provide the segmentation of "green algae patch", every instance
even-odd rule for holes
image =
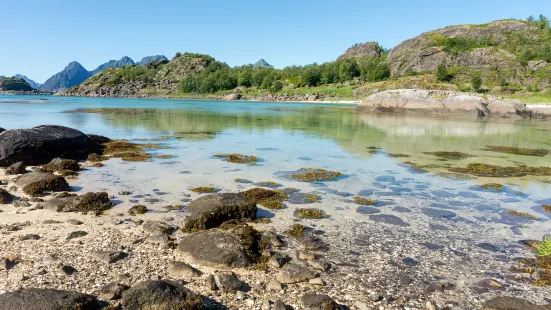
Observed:
[[[279,190],[272,190],[261,188],[253,188],[239,193],[248,200],[253,203],[259,204],[266,208],[271,209],[281,209],[285,208],[283,201],[288,198],[288,195]]]
[[[277,188],[283,186],[282,184],[272,181],[263,181],[265,182],[260,182],[256,183],[257,186],[273,188]]]
[[[537,217],[529,213],[516,211],[514,210],[507,210],[506,213],[510,215],[515,216],[521,217],[532,220],[537,220]]]
[[[543,267],[547,268],[551,268],[551,237],[548,237],[536,245],[535,248],[537,252],[537,256],[543,258],[545,258],[541,261],[546,262]]]
[[[551,167],[532,167],[524,165],[514,166],[499,166],[487,164],[479,163],[472,163],[464,167],[455,167],[447,169],[450,171],[464,174],[468,174],[481,177],[518,177],[530,175],[533,176],[551,176]]]
[[[387,153],[387,156],[391,158],[406,158],[411,157],[410,155],[397,153]]]
[[[424,173],[428,172],[427,168],[429,168],[430,167],[426,165],[422,165],[409,161],[407,161],[403,163],[403,166],[407,167],[419,173]]]
[[[182,206],[180,205],[166,205],[168,206],[164,206],[163,208],[169,211],[178,211],[182,209]]]
[[[208,186],[201,186],[203,187],[198,187],[190,189],[190,191],[198,193],[213,193],[217,191],[217,189],[216,187]]]
[[[320,219],[326,217],[327,217],[327,213],[323,211],[318,209],[308,208],[300,208],[296,210],[295,209],[294,216],[301,219]]]
[[[423,154],[425,154],[435,156],[441,159],[450,160],[458,160],[472,157],[474,156],[466,153],[458,152],[457,152],[435,151],[437,152],[423,152]]]
[[[93,163],[97,163],[108,159],[108,157],[100,155],[96,153],[92,153],[88,155],[87,160]]]
[[[78,202],[75,207],[75,211],[81,212],[86,215],[89,212],[93,212],[97,216],[101,215],[104,212],[112,208],[114,204],[110,201],[106,192],[100,192],[96,193],[90,192],[83,195]]]
[[[159,154],[161,155],[157,155],[156,158],[159,159],[170,159],[174,158],[174,155],[168,154]]]
[[[342,173],[334,171],[327,170],[320,168],[301,168],[295,173],[290,175],[291,178],[302,182],[308,182],[325,181],[332,180],[341,176],[342,176]]]
[[[143,214],[147,213],[148,210],[146,206],[144,205],[134,205],[128,210],[128,214],[134,216]]]
[[[148,161],[152,156],[144,152],[142,147],[138,144],[129,142],[126,140],[114,140],[104,144],[105,147],[104,152],[105,155],[109,155],[114,158],[119,158],[125,161],[130,161],[134,162],[143,161]]]
[[[542,157],[547,155],[551,153],[551,150],[542,149],[520,148],[516,147],[498,146],[487,146],[486,148],[481,150],[495,152],[497,152],[516,155],[533,156],[537,156]]]
[[[305,202],[310,202],[312,203],[317,202],[322,198],[319,195],[315,194],[303,194],[303,196],[302,197]]]
[[[252,165],[256,164],[257,161],[258,163],[259,158],[255,156],[250,155],[236,154],[217,154],[213,157],[223,159],[228,162],[233,163],[248,164],[252,164]]]
[[[494,183],[485,183],[487,184],[478,185],[477,187],[487,190],[492,191],[503,191],[504,187],[502,184]]]
[[[306,227],[304,225],[298,224],[292,224],[288,230],[284,232],[285,235],[294,238],[301,238],[305,235],[306,231]]]
[[[271,222],[271,220],[269,218],[265,217],[262,217],[258,218],[253,221],[254,223],[263,224],[267,224]]]
[[[544,204],[540,206],[542,207],[544,211],[549,212],[551,213],[551,205],[549,204]]]
[[[353,197],[354,202],[359,205],[372,205],[376,203],[376,201],[371,199],[366,198],[364,197],[357,196]]]

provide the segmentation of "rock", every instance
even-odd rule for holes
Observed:
[[[487,301],[483,305],[483,310],[548,310],[549,308],[542,306],[534,304],[526,300],[518,298],[512,297],[496,297],[492,299]]]
[[[309,280],[309,284],[312,285],[321,286],[325,286],[325,282],[320,278],[316,278]]]
[[[288,308],[279,298],[275,300],[273,305],[272,306],[272,310],[287,310]]]
[[[17,263],[17,261],[7,258],[2,258],[4,259],[0,259],[0,270],[9,270],[13,268]]]
[[[5,190],[1,188],[0,189],[0,204],[8,204],[12,202],[13,201],[13,197],[10,193]]]
[[[318,100],[319,98],[319,96],[317,95],[311,95],[307,97],[307,101],[313,102],[314,101]]]
[[[273,280],[275,281],[270,281],[267,286],[267,289],[271,291],[279,291],[283,290],[283,288],[282,284],[278,281]]]
[[[280,272],[276,274],[276,280],[283,284],[290,284],[302,282],[306,282],[316,277],[317,273],[313,271],[306,267],[301,266],[296,264],[286,264]]]
[[[128,256],[128,254],[124,252],[120,251],[92,251],[92,256],[97,260],[104,263],[110,263],[108,264],[114,263]]]
[[[382,49],[377,42],[367,42],[365,43],[357,44],[347,49],[344,54],[338,57],[338,59],[346,59],[363,57],[367,56],[376,57],[381,55]]]
[[[544,60],[531,60],[533,61],[528,61],[527,66],[530,70],[535,71],[540,68],[547,66],[548,62]]]
[[[0,133],[4,132],[5,131],[7,130],[1,127],[0,128]]]
[[[26,173],[26,165],[23,163],[25,162],[19,161],[21,162],[17,162],[9,166],[6,170],[6,174],[10,175],[21,174]]]
[[[83,223],[82,221],[75,219],[70,219],[65,222],[72,224],[73,225],[82,225]]]
[[[212,290],[218,290],[214,276],[215,275],[209,275],[207,279],[207,287]]]
[[[287,263],[290,259],[287,255],[279,253],[276,253],[270,257],[268,261],[268,265],[274,268],[280,268]]]
[[[238,100],[242,97],[241,96],[240,94],[228,94],[230,95],[226,95],[221,99],[224,100],[229,101]]]
[[[241,289],[242,285],[243,287],[243,282],[232,272],[227,273],[223,272],[218,272],[214,274],[214,278],[217,288],[223,292],[236,292]]]
[[[92,212],[97,215],[106,210],[111,208],[113,205],[110,201],[107,192],[99,192],[97,193],[89,192],[80,196],[72,196],[72,195],[54,198],[47,201],[43,204],[43,209],[59,212],[81,212],[85,214],[88,212]]]
[[[320,271],[328,271],[330,268],[331,267],[329,263],[313,259],[314,260],[308,260],[307,263],[313,268]]]
[[[425,306],[426,310],[438,310],[438,307],[434,304],[429,301],[427,301]]]
[[[203,310],[203,304],[200,296],[186,288],[174,282],[160,280],[156,281],[148,280],[137,284],[124,292],[122,295],[122,304],[125,310],[151,310],[170,309],[193,310]]]
[[[191,202],[187,209],[190,215],[186,221],[183,229],[188,231],[197,230],[203,230],[218,227],[223,223],[230,220],[242,220],[251,221],[256,218],[257,208],[256,204],[252,203],[243,196],[236,193],[223,193],[219,194],[212,194],[201,197]]]
[[[26,234],[28,235],[23,235],[18,238],[22,241],[31,240],[39,240],[40,238],[40,236],[36,234]]]
[[[180,278],[187,279],[201,276],[202,273],[198,270],[190,265],[180,261],[176,261],[171,264],[167,270],[168,274],[173,277],[176,278]]]
[[[188,256],[197,262],[218,267],[246,267],[256,263],[260,255],[255,245],[260,239],[260,233],[247,225],[243,225],[229,230],[214,229],[206,231],[194,233],[183,238],[178,245],[178,251],[184,255]]]
[[[23,161],[28,165],[36,165],[45,164],[57,157],[72,159],[85,159],[88,154],[97,151],[101,151],[100,146],[92,139],[80,131],[66,127],[54,125],[45,125],[27,129],[16,129],[3,132],[0,138],[0,166],[8,166],[17,162]]]
[[[129,289],[129,286],[115,282],[113,282],[105,285],[101,287],[99,297],[103,300],[117,300],[121,298],[123,292]]]
[[[28,288],[24,289],[20,289],[12,292],[6,293],[0,295],[0,310],[27,310],[31,309],[36,310],[57,310],[70,309],[93,310],[100,309],[103,305],[93,296],[71,291],[67,291],[52,289]]]
[[[71,190],[70,186],[62,176],[55,175],[51,173],[35,172],[30,173],[22,175],[14,183],[23,190],[26,194],[33,196],[38,196],[42,194],[46,191],[51,191],[56,192],[63,191],[67,191]]]
[[[173,228],[168,224],[164,222],[158,221],[147,220],[142,223],[142,227],[143,231],[152,235],[167,235],[171,233]]]
[[[87,235],[89,234],[85,231],[74,231],[70,233],[69,234],[66,238],[66,240],[69,240],[82,237]]]
[[[64,265],[59,268],[59,270],[61,273],[69,276],[72,275],[78,271],[73,267],[68,265]]]
[[[72,171],[79,171],[80,167],[77,161],[75,160],[69,159],[65,159],[57,157],[57,158],[52,159],[49,163],[43,166],[42,167],[43,170],[47,172],[51,172]]]
[[[333,300],[333,299],[326,295],[311,293],[302,296],[301,300],[304,310],[339,310],[338,306]]]

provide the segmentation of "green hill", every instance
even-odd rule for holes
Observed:
[[[5,78],[0,78],[0,91],[32,91],[33,89],[25,80],[21,78],[9,77],[3,77]]]

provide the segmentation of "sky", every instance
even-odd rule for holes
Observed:
[[[529,16],[543,14],[551,17],[551,0],[377,0],[331,1],[327,0],[229,1],[214,0],[206,1],[166,0],[162,1],[124,0],[28,0],[22,1],[0,0],[0,19],[3,30],[0,39],[0,75],[24,74],[40,83],[61,70],[71,61],[77,61],[90,71],[106,61],[127,56],[138,62],[144,56],[162,54],[171,59],[176,52],[192,52],[209,54],[231,66],[253,63],[262,57],[277,68],[334,60],[349,47],[358,42],[376,41],[385,47],[390,48],[423,32],[450,25],[485,23],[496,19],[515,18],[524,19]]]

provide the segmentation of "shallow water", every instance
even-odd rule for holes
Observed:
[[[234,182],[235,177],[255,182],[276,181],[287,187],[297,187],[304,193],[317,193],[322,201],[308,205],[322,208],[333,217],[360,216],[391,225],[406,226],[411,210],[430,221],[460,223],[475,226],[487,223],[504,224],[500,228],[540,239],[551,216],[538,206],[544,203],[551,203],[551,177],[480,178],[448,172],[449,168],[479,162],[505,166],[527,165],[551,167],[551,155],[541,157],[506,154],[481,150],[490,145],[551,149],[551,122],[512,120],[481,120],[452,117],[419,117],[400,115],[355,114],[353,105],[326,105],[312,104],[135,99],[74,98],[5,96],[0,98],[0,126],[7,129],[31,127],[44,124],[57,124],[116,139],[155,139],[171,136],[160,142],[173,148],[152,151],[153,155],[164,154],[175,155],[170,159],[155,159],[146,163],[123,163],[116,159],[110,160],[106,168],[86,171],[75,181],[77,188],[105,190],[131,190],[135,195],[144,194],[157,198],[159,206],[169,203],[188,202],[189,188],[210,185],[225,191],[234,191],[255,186],[254,184]],[[287,177],[287,171],[295,171],[302,167],[318,167],[342,172],[345,176],[333,181],[314,183],[302,183]],[[256,166],[228,163],[212,157],[220,153],[239,153],[258,156],[260,160]],[[465,159],[444,161],[424,152],[457,151],[473,155]],[[482,190],[474,186],[488,181],[507,185],[502,193]],[[356,194],[377,200],[375,206],[359,207],[350,199]],[[530,213],[538,217],[535,222],[503,213],[508,209]],[[403,164],[407,161],[422,165],[427,172],[420,172]],[[121,203],[128,204],[143,200],[138,197]],[[301,203],[292,200],[288,203],[290,208]],[[275,211],[265,210],[266,215],[273,216]],[[381,213],[398,217],[375,215]]]

